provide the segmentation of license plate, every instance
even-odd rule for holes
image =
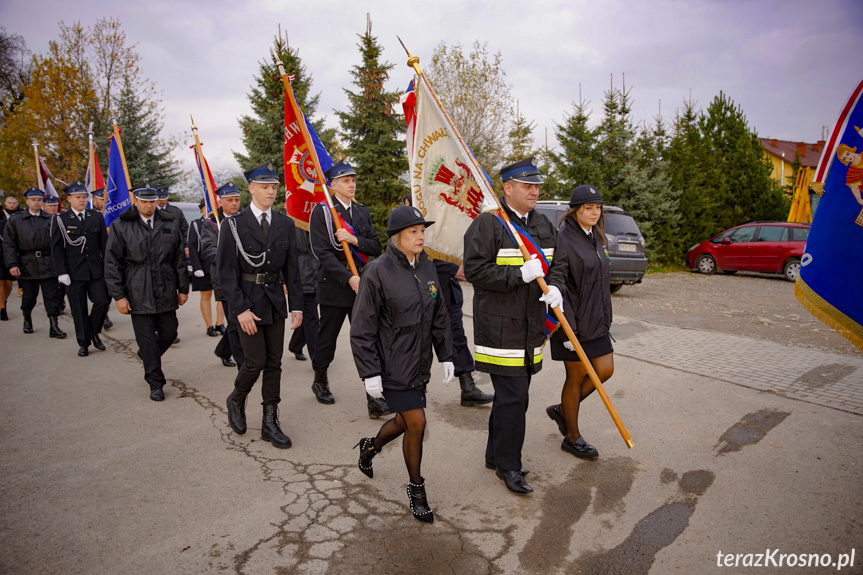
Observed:
[[[618,246],[619,251],[626,252],[636,252],[637,250],[636,244],[628,243],[619,243]]]

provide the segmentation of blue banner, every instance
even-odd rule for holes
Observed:
[[[126,180],[124,166],[124,159],[121,154],[115,137],[111,139],[111,144],[108,159],[108,180],[106,188],[106,197],[104,217],[106,226],[110,227],[114,220],[131,205],[130,191]]]
[[[807,310],[853,343],[858,348],[863,349],[863,300],[860,290],[863,285],[863,171],[863,100],[863,82],[861,82],[843,109],[817,170],[813,187],[822,194],[814,215],[795,288],[796,295]]]

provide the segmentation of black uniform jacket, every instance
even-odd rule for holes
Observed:
[[[273,323],[274,312],[287,319],[289,311],[303,311],[302,290],[298,265],[295,225],[289,217],[272,210],[272,222],[266,238],[261,226],[249,207],[222,222],[219,236],[217,258],[217,270],[218,280],[233,318],[249,309],[262,320],[256,322],[264,326]],[[273,283],[261,284],[242,279],[243,274],[270,274],[281,278]],[[242,245],[242,249],[254,264],[264,263],[258,268],[249,263],[243,255],[235,239],[231,224],[234,224]],[[283,282],[288,291],[288,307],[285,301]],[[265,258],[256,257],[265,253]]]
[[[175,218],[178,222],[182,240],[185,248],[187,246],[188,240],[189,224],[184,213],[180,208],[169,203],[167,203],[164,209],[175,216]],[[160,210],[157,206],[157,211],[161,211]]]
[[[416,269],[409,264],[405,255],[390,242],[385,255],[366,266],[352,314],[350,338],[355,363],[360,377],[364,379],[381,374],[384,388],[400,390],[423,386],[429,382],[433,346],[440,362],[453,360],[454,356],[449,318],[435,267],[423,252],[419,254]]]
[[[335,240],[334,235],[335,226],[331,232],[327,219],[330,213],[326,205],[318,205],[313,209],[310,219],[310,241],[313,255],[319,260],[321,265],[317,279],[317,296],[319,304],[346,307],[352,307],[356,295],[348,284],[352,275],[340,243]],[[354,247],[361,253],[371,257],[375,257],[381,254],[380,238],[372,223],[371,217],[366,206],[355,202],[351,203],[351,216],[338,199],[334,198],[333,202],[337,211],[345,221],[353,226],[359,245]],[[352,254],[358,271],[362,271],[363,263]]]
[[[321,265],[311,252],[310,233],[296,225],[296,230],[298,250],[298,258],[301,274],[301,281],[304,293],[314,295],[316,291],[317,280]]]
[[[566,219],[560,231],[558,245],[547,280],[559,288],[563,297],[564,314],[579,341],[591,341],[604,336],[609,330],[612,320],[612,307],[610,291],[610,280],[609,259],[595,229],[589,237],[572,217]],[[552,337],[561,341],[567,341],[566,336],[562,329],[558,329]]]
[[[464,238],[464,268],[466,279],[474,286],[474,334],[476,367],[479,371],[508,376],[521,376],[536,373],[541,369],[542,351],[545,338],[545,323],[546,305],[538,299],[543,293],[535,281],[525,284],[519,268],[525,263],[516,244],[493,212],[486,212],[479,215],[469,227]],[[533,210],[528,217],[527,231],[549,259],[553,261],[558,232],[546,216]],[[502,198],[501,202],[511,218],[517,218]]]
[[[5,264],[8,268],[19,267],[21,274],[20,279],[47,279],[56,276],[51,257],[51,246],[50,229],[52,216],[42,211],[36,216],[32,215],[28,209],[14,215],[7,221],[4,233],[3,249]]]
[[[132,314],[147,314],[162,313],[177,310],[177,292],[188,294],[189,284],[179,223],[171,213],[165,210],[156,210],[153,217],[153,230],[149,229],[141,219],[136,206],[130,206],[111,225],[105,257],[105,277],[109,293],[114,300],[128,299]]]
[[[206,275],[210,275],[210,265],[213,260],[207,258],[202,249],[201,238],[205,233],[204,228],[210,226],[214,227],[215,221],[202,218],[189,223],[188,235],[186,244],[189,251],[189,259],[194,271],[203,271]]]
[[[197,221],[198,245],[199,245],[198,254],[203,266],[205,261],[210,267],[202,268],[210,276],[216,301],[225,301],[224,295],[218,282],[218,275],[216,270],[218,243],[219,227],[211,213],[208,218]],[[219,222],[224,223],[225,216],[219,207]],[[192,246],[190,241],[190,260],[192,252]],[[192,229],[190,226],[190,238],[193,237]]]
[[[101,211],[85,208],[83,224],[72,210],[68,209],[55,217],[52,223],[51,234],[51,252],[53,264],[57,275],[68,274],[73,281],[87,281],[104,277],[104,259],[107,241],[107,231]],[[81,237],[85,238],[81,245],[75,246],[69,242],[78,242]]]

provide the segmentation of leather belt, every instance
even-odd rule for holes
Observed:
[[[41,258],[41,257],[50,255],[50,251],[47,251],[35,250],[30,253],[33,253],[37,258]]]
[[[247,274],[243,273],[240,280],[252,282],[259,285],[269,285],[278,283],[279,279],[278,274],[272,273],[267,273]]]

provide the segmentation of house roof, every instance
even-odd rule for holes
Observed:
[[[815,143],[796,142],[766,138],[758,138],[760,143],[767,152],[774,156],[781,158],[784,151],[784,160],[789,164],[794,162],[796,156],[799,155],[802,166],[816,168],[826,141],[819,141]]]

